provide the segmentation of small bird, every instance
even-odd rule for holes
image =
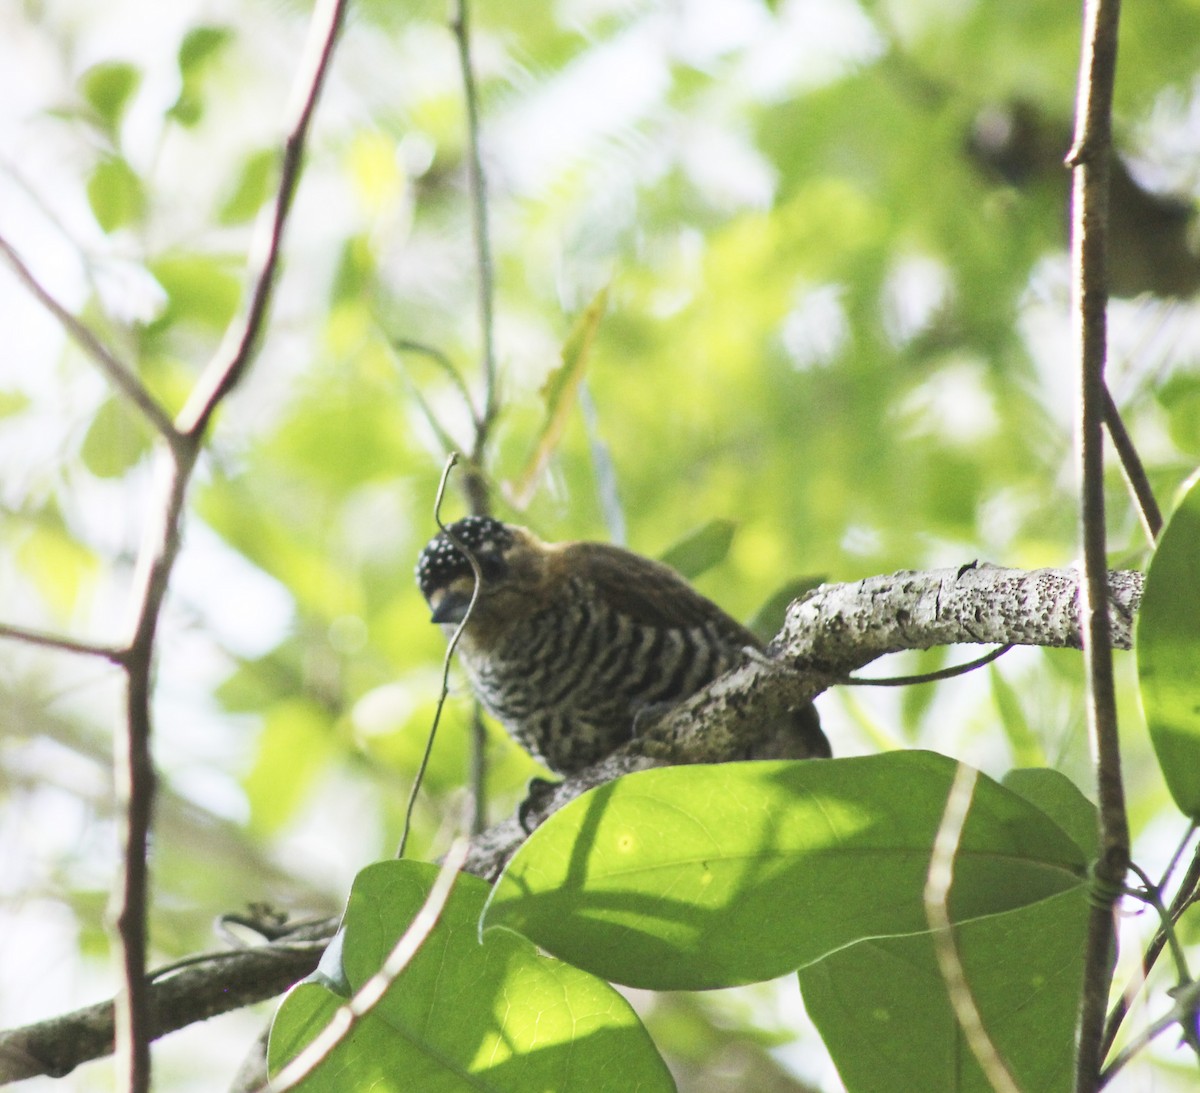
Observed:
[[[554,772],[567,775],[600,759],[634,737],[638,729],[763,649],[762,642],[667,566],[614,545],[590,542],[545,543],[525,528],[474,515],[457,521],[425,545],[416,568],[416,579],[437,623],[449,637],[465,617],[475,591],[475,575],[471,563],[452,538],[473,554],[482,577],[475,603],[457,649],[480,702],[522,746]],[[828,757],[831,751],[812,706],[799,708],[756,757]]]

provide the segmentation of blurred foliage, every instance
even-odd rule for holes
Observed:
[[[1055,151],[981,153],[982,121],[1034,116],[1033,135],[1070,130],[1079,37],[1077,7],[991,0],[965,6],[847,1],[476,4],[473,21],[493,237],[500,408],[485,461],[498,513],[554,538],[606,537],[618,526],[641,553],[678,558],[731,614],[778,626],[781,589],[980,558],[1015,566],[1065,565],[1077,555],[1062,171]],[[395,851],[406,793],[431,719],[444,644],[411,580],[416,554],[434,529],[432,506],[447,439],[467,451],[483,396],[460,83],[443,3],[365,3],[354,9],[312,137],[274,304],[251,375],[219,414],[194,488],[180,571],[162,632],[157,750],[167,795],[156,853],[155,953],[165,958],[208,946],[211,916],[258,899],[300,909],[340,906],[358,867]],[[173,413],[242,305],[255,213],[271,198],[280,156],[280,120],[306,29],[303,5],[244,4],[217,27],[204,7],[47,3],[0,15],[27,91],[4,110],[21,139],[0,161],[0,228],[72,310],[85,315]],[[20,350],[0,384],[5,620],[116,641],[150,498],[150,435],[60,332],[32,326],[35,306],[10,279],[0,298]],[[1009,656],[990,672],[911,693],[830,695],[820,701],[838,755],[915,745],[961,756],[993,773],[1044,760],[1091,792],[1076,653]],[[103,763],[70,764],[113,729],[114,702],[97,700],[97,668],[23,647],[6,671],[6,693],[37,680],[50,716],[17,735],[54,744],[34,762],[0,750],[5,791],[22,763],[76,804],[17,856],[0,902],[20,939],[43,899],[69,908],[62,958],[98,952],[96,892],[108,885],[116,851],[106,843],[82,864],[74,853],[92,815],[108,816]],[[1119,152],[1144,191],[1194,203],[1200,8],[1182,0],[1125,9],[1116,123]],[[1165,503],[1200,454],[1197,312],[1188,295],[1154,297],[1164,281],[1136,282],[1113,307],[1113,390]],[[462,818],[470,706],[456,683],[418,815],[417,850],[438,854]],[[1129,690],[1122,697],[1138,853],[1160,862],[1163,822],[1177,820]],[[494,816],[512,808],[534,766],[491,727],[489,786]],[[1145,542],[1115,467],[1109,492],[1113,557],[1140,560]],[[42,815],[32,788],[1,806],[19,834]],[[1180,263],[1194,260],[1190,212],[1175,228]],[[73,1007],[77,985],[59,985],[45,1012]],[[949,658],[933,652],[896,670],[926,671]],[[453,491],[442,517],[466,511]],[[831,1071],[799,1069],[832,1088]]]

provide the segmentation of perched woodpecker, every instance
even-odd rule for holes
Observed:
[[[588,542],[544,543],[527,529],[474,515],[452,524],[448,531],[474,555],[482,576],[478,596],[457,648],[480,702],[520,744],[553,771],[566,775],[604,757],[636,735],[640,718],[652,720],[763,648],[759,640],[665,565],[613,545]],[[432,611],[432,618],[449,636],[466,616],[476,581],[469,558],[442,532],[423,549],[415,571],[419,586]],[[831,753],[812,706],[797,709],[757,756],[826,757]]]

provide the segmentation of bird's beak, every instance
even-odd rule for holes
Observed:
[[[437,624],[446,624],[455,625],[461,622],[465,616],[472,597],[472,592],[447,589],[431,605],[432,609],[431,622]]]

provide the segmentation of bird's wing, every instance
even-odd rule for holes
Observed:
[[[610,544],[579,542],[567,546],[570,568],[594,586],[598,594],[619,611],[639,623],[673,629],[687,629],[712,623],[731,644],[759,647],[760,643],[754,635],[695,589],[675,571],[666,565]]]

